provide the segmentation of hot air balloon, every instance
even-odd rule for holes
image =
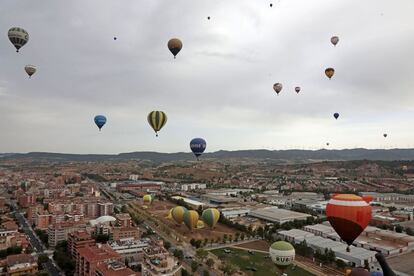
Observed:
[[[29,35],[27,31],[22,28],[18,27],[13,27],[9,29],[8,33],[8,37],[11,42],[15,47],[16,48],[16,52],[19,52],[19,49],[25,45],[28,41],[29,39]]]
[[[387,136],[387,134],[385,133],[383,135],[385,139]]]
[[[206,148],[206,142],[204,139],[200,138],[193,138],[190,143],[190,147],[195,156],[196,156],[197,160],[199,160],[199,155],[200,157],[205,150]]]
[[[333,77],[335,70],[332,68],[327,68],[325,71],[325,75],[330,79]]]
[[[284,241],[277,241],[270,246],[269,251],[270,256],[272,260],[276,265],[282,272],[290,265],[293,263],[295,256],[295,250],[293,246],[289,243]]]
[[[353,268],[350,272],[350,273],[346,275],[350,276],[370,276],[370,272],[369,272],[363,268],[361,267],[357,267],[359,268]]]
[[[173,219],[172,214],[172,212],[173,208],[171,208],[168,213],[167,217],[165,218],[169,219]]]
[[[96,117],[95,115],[94,121],[95,123],[98,127],[101,132],[101,128],[105,125],[107,120],[105,116],[101,115],[97,115]]]
[[[158,137],[158,131],[160,131],[162,127],[166,124],[167,120],[167,117],[165,113],[161,111],[153,111],[149,113],[147,117],[148,122],[155,132],[157,137]]]
[[[339,37],[337,36],[332,36],[330,40],[333,45],[336,46],[339,41]]]
[[[171,53],[173,54],[174,58],[176,58],[176,56],[180,51],[182,48],[182,43],[179,39],[175,38],[173,38],[168,41],[168,47]]]
[[[177,206],[173,208],[171,212],[172,217],[177,224],[181,224],[183,222],[184,218],[184,214],[189,211],[184,207],[182,206]]]
[[[208,16],[207,19],[210,20],[210,16]]]
[[[154,197],[155,196],[148,194],[143,196],[143,200],[144,204],[146,204],[151,205],[152,201],[153,203]]]
[[[205,228],[203,227],[205,226],[203,221],[202,220],[198,220],[196,228],[199,229]]]
[[[284,86],[280,83],[275,83],[273,86],[274,91],[278,94],[280,93],[283,87]]]
[[[300,92],[301,88],[299,87],[295,87],[295,92],[298,93]]]
[[[329,142],[325,144],[328,146],[331,144]]]
[[[338,119],[339,115],[339,113],[334,113],[333,115],[335,119]]]
[[[270,7],[274,6],[272,5],[274,4],[270,3]]]
[[[368,225],[371,219],[372,208],[368,203],[373,199],[370,197],[363,198],[352,194],[338,194],[333,196],[326,206],[326,214],[329,221],[332,226],[344,242],[345,241],[348,245],[347,251],[349,251],[349,247]]]
[[[196,228],[198,220],[199,220],[199,215],[196,211],[192,210],[185,212],[184,215],[183,219],[184,223],[187,227],[192,232],[193,229]]]
[[[208,208],[202,212],[202,219],[210,228],[214,228],[214,227],[217,223],[219,220],[220,216],[220,212],[215,208]]]
[[[25,68],[24,68],[26,72],[29,76],[30,79],[31,77],[36,71],[36,67],[33,65],[26,65]]]
[[[117,37],[113,37],[113,40],[117,40]]]

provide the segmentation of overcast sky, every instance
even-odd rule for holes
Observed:
[[[414,0],[271,0],[185,0],[165,1],[110,0],[32,1],[2,0],[0,6],[0,85],[0,152],[42,151],[76,153],[113,153],[137,151],[160,151],[165,152],[188,151],[190,138],[201,137],[207,139],[207,151],[247,149],[320,149],[329,141],[331,149],[363,147],[369,148],[414,147],[414,79],[412,65],[414,58]],[[7,37],[7,30],[15,25],[29,31],[30,41],[17,53]],[[163,110],[168,116],[168,121],[157,139],[145,118],[151,110]],[[181,39],[184,47],[175,60],[167,48],[167,41],[174,36]],[[98,114],[104,114],[109,120],[100,133],[94,124],[93,117]],[[39,71],[29,80],[23,69],[26,64],[35,64]],[[336,71],[331,81],[323,74],[326,67],[333,67]],[[274,82],[281,82],[284,87],[278,97],[273,91]],[[340,41],[335,48],[330,42],[331,35],[339,35]],[[294,92],[294,86],[302,86],[299,95]],[[341,113],[338,121],[333,118],[333,112]]]

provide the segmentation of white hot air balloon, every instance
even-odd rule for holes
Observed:
[[[280,83],[275,83],[273,86],[274,91],[278,94],[280,93],[283,87],[284,86]]]
[[[336,46],[339,41],[339,37],[337,36],[332,36],[330,40],[333,45]]]

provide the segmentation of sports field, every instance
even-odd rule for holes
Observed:
[[[252,254],[248,253],[248,251],[232,248],[226,248],[226,250],[230,250],[230,253],[225,253],[224,249],[217,249],[210,251],[218,256],[221,260],[229,262],[239,267],[242,271],[248,275],[261,276],[267,276],[282,275],[279,271],[268,256],[268,254],[261,253],[255,252]],[[302,269],[296,266],[294,269],[291,268],[285,271],[289,276],[312,276],[315,275]],[[256,269],[258,271],[253,271],[252,268]]]

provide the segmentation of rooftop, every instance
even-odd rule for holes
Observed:
[[[135,272],[132,270],[126,267],[123,263],[116,261],[110,261],[106,262],[103,262],[99,264],[98,264],[96,269],[104,275],[113,276],[138,276],[142,274],[138,272]]]
[[[87,246],[83,248],[79,248],[78,251],[79,255],[83,256],[84,257],[89,261],[91,262],[102,261],[109,259],[121,258],[120,257],[120,255],[113,250],[109,245],[105,244],[96,244],[98,245],[91,246]]]
[[[292,211],[285,209],[280,209],[276,207],[266,207],[260,209],[252,210],[249,215],[255,217],[271,221],[280,221],[287,220],[302,219],[306,219],[307,217],[311,217],[311,215],[303,213]]]

